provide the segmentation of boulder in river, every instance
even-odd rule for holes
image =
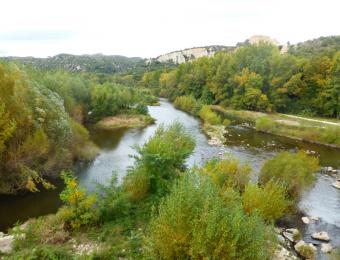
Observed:
[[[338,189],[340,189],[340,181],[338,180],[336,181],[333,183],[332,182],[332,186]]]
[[[324,253],[329,253],[331,252],[333,248],[331,244],[329,243],[322,243],[321,246],[321,251]]]
[[[299,259],[285,248],[283,246],[279,245],[276,251],[275,251],[273,259],[280,260],[296,260]]]
[[[284,237],[290,241],[291,242],[296,242],[300,237],[300,233],[298,229],[292,228],[291,229],[287,229],[282,233]]]
[[[13,244],[14,240],[15,240],[13,235],[6,235],[0,238],[0,252],[6,254],[11,252],[13,248]]]
[[[319,232],[317,232],[312,234],[311,237],[314,239],[324,241],[329,241],[330,239],[330,238],[327,232],[323,231]]]
[[[308,245],[305,241],[301,240],[294,246],[294,248],[298,253],[300,255],[306,258],[307,259],[313,259],[316,252],[317,250],[316,248],[313,244],[309,243]]]
[[[302,217],[302,222],[305,224],[310,224],[310,219],[307,217]]]

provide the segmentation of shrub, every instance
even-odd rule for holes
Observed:
[[[225,126],[229,126],[231,123],[232,122],[228,119],[224,119],[222,124]]]
[[[288,193],[291,199],[298,199],[300,196],[303,190],[311,186],[314,182],[315,178],[314,174],[319,168],[319,163],[318,158],[309,156],[303,152],[299,152],[295,154],[287,152],[282,152],[270,160],[266,161],[261,170],[260,177],[260,183],[265,184],[271,180],[276,180],[283,183],[287,186]]]
[[[210,109],[210,107],[206,105],[204,105],[201,109],[199,113],[199,115],[204,122],[209,124],[214,125],[221,124],[221,119],[219,115],[218,115]]]
[[[79,187],[75,177],[69,172],[62,172],[61,176],[64,181],[66,186],[64,190],[61,192],[60,197],[65,204],[62,208],[60,208],[57,214],[60,218],[64,220],[72,229],[77,229],[83,226],[86,226],[95,222],[97,218],[96,212],[94,208],[96,201],[96,195],[86,195],[86,190]]]
[[[261,117],[256,120],[256,130],[258,131],[269,132],[273,132],[275,129],[275,122],[271,119],[268,117]]]
[[[321,135],[321,141],[323,141],[327,143],[340,145],[340,127],[329,127],[329,126],[322,130]]]
[[[15,253],[7,257],[6,259],[18,259],[37,260],[58,260],[69,259],[73,259],[73,257],[70,251],[62,247],[53,246],[49,245],[38,245],[38,246],[31,248],[26,249]]]
[[[248,165],[241,165],[237,159],[231,158],[220,160],[215,158],[206,162],[204,166],[199,170],[202,174],[210,176],[215,184],[224,189],[230,187],[235,188],[240,191],[243,191],[245,187],[249,181],[250,177],[251,167]]]
[[[227,206],[221,196],[218,188],[207,177],[185,174],[180,180],[172,189],[170,195],[163,200],[159,208],[158,214],[153,217],[150,226],[150,233],[147,240],[152,257],[159,259],[268,259],[267,227],[257,215],[252,215],[248,216],[244,214],[240,205],[236,206]]]
[[[150,187],[150,177],[145,167],[141,166],[139,167],[134,169],[130,174],[128,173],[124,180],[124,184],[123,185],[124,191],[126,191],[131,201],[138,201],[142,199],[146,196],[149,191]]]
[[[176,98],[174,101],[174,105],[175,107],[187,112],[191,114],[195,114],[195,112],[197,104],[197,100],[192,96],[178,96],[180,97],[176,97]]]
[[[140,189],[140,187],[132,187],[131,183],[135,183],[139,186],[139,182],[143,181],[143,185],[148,185],[148,191],[151,193],[165,194],[168,190],[168,186],[171,180],[178,176],[178,172],[185,170],[185,161],[192,152],[195,146],[194,139],[186,131],[182,125],[178,123],[175,123],[167,127],[161,126],[157,129],[153,137],[151,137],[145,145],[141,147],[137,147],[137,153],[135,166],[130,170],[126,180],[129,190]],[[139,180],[132,180],[136,178]],[[141,171],[144,171],[143,175]]]
[[[148,115],[148,107],[143,103],[138,103],[135,109],[135,111],[138,113],[136,114]]]
[[[243,200],[243,208],[246,213],[250,214],[256,211],[261,215],[264,220],[268,222],[272,222],[278,219],[284,215],[287,211],[290,205],[290,202],[287,196],[287,192],[285,186],[277,182],[269,181],[262,187],[252,184],[248,184],[245,188],[245,190],[242,196]]]

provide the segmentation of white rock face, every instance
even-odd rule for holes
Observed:
[[[12,235],[6,235],[8,236],[4,236],[0,238],[0,252],[5,253],[9,253],[11,252],[13,248],[14,236]]]
[[[332,186],[338,189],[340,189],[340,182],[338,179],[336,182],[332,183]]]
[[[314,233],[310,236],[314,239],[325,241],[329,241],[330,239],[330,238],[327,232],[323,231],[321,232]]]
[[[322,243],[321,247],[321,251],[324,253],[329,253],[331,252],[333,248],[331,244],[329,243]]]
[[[200,47],[187,49],[179,51],[171,52],[160,56],[156,58],[157,61],[162,62],[166,62],[171,61],[175,63],[175,64],[179,64],[187,62],[201,57],[206,57],[204,56],[210,57],[212,56],[218,51],[226,49],[228,47],[222,46],[210,46],[206,47]]]

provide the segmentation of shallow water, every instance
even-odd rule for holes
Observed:
[[[86,164],[79,164],[75,169],[81,184],[90,190],[96,189],[97,183],[105,184],[109,182],[113,171],[117,172],[119,179],[124,176],[128,167],[133,165],[134,160],[130,155],[134,155],[134,146],[143,144],[150,138],[160,124],[168,125],[176,121],[182,123],[196,140],[196,147],[194,152],[187,161],[187,166],[200,165],[207,159],[218,155],[222,152],[230,154],[244,162],[250,163],[253,168],[253,181],[257,180],[257,174],[264,161],[283,150],[295,150],[299,149],[316,151],[319,155],[321,165],[340,168],[340,151],[329,147],[316,145],[267,134],[259,133],[251,129],[240,126],[230,126],[226,135],[227,141],[223,148],[209,146],[207,138],[200,128],[200,120],[174,108],[167,100],[161,100],[161,105],[149,107],[150,115],[157,120],[155,124],[142,129],[121,129],[113,131],[95,130],[90,130],[93,141],[101,148],[100,153],[92,163]],[[321,217],[321,222],[304,227],[306,240],[312,231],[322,229],[328,231],[332,237],[340,237],[340,191],[330,186],[335,177],[319,174],[315,186],[303,196],[300,206],[308,215]],[[19,220],[24,221],[29,218],[55,212],[61,204],[58,195],[63,186],[58,184],[58,189],[53,191],[43,191],[39,193],[16,197],[6,196],[0,196],[0,230],[5,230]],[[340,245],[340,239],[334,239],[333,243]],[[296,224],[301,227],[301,222]]]

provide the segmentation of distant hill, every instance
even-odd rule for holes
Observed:
[[[33,67],[38,69],[49,70],[57,70],[61,69],[66,70],[72,72],[84,72],[107,73],[122,73],[127,71],[133,68],[137,64],[144,60],[138,57],[133,57],[131,58],[123,56],[115,55],[104,55],[100,54],[90,55],[78,55],[64,54],[60,54],[55,56],[45,58],[23,57],[5,57],[1,59],[12,61],[17,61],[24,64],[29,65]]]
[[[293,45],[289,45],[289,53],[300,56],[310,57],[322,54],[323,55],[331,55],[335,52],[340,51],[340,36],[329,36],[327,37],[321,37],[316,39],[310,40]]]

